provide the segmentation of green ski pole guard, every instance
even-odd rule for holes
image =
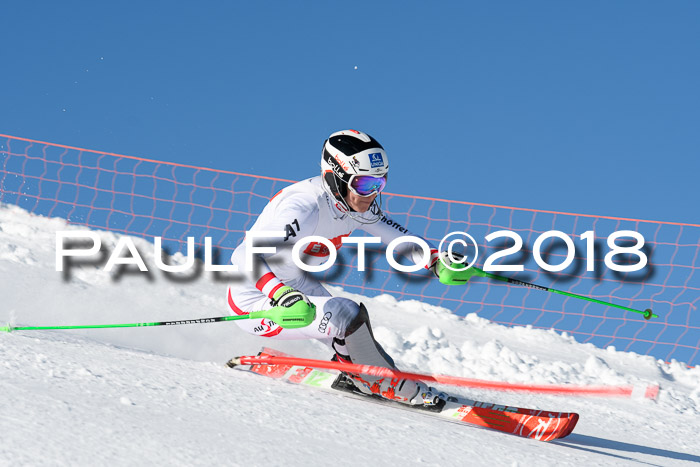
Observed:
[[[251,319],[262,318],[266,318],[271,320],[278,324],[285,329],[293,329],[305,327],[312,323],[315,318],[316,312],[315,305],[304,301],[300,301],[287,308],[278,306],[270,309],[251,313],[247,316]]]
[[[484,272],[477,268],[473,267],[469,268],[467,265],[461,264],[457,265],[456,263],[452,265],[451,264],[452,270],[443,264],[442,259],[438,259],[437,270],[439,281],[446,285],[459,285],[464,284],[470,280],[474,276],[478,276],[483,277]]]

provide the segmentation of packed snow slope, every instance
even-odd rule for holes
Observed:
[[[646,356],[593,347],[556,332],[496,325],[471,314],[461,319],[445,309],[414,301],[399,302],[387,295],[367,299],[332,288],[334,293],[363,301],[370,311],[376,336],[402,369],[510,382],[614,385],[657,382],[662,386],[658,400],[583,398],[477,391],[466,388],[442,388],[478,399],[532,408],[579,412],[581,419],[572,436],[548,444],[445,422],[414,413],[275,381],[222,365],[232,356],[253,354],[266,345],[300,357],[330,358],[329,349],[314,341],[277,341],[246,335],[233,322],[179,326],[73,331],[18,331],[0,334],[0,464],[141,465],[321,465],[337,464],[410,465],[697,465],[700,461],[700,370],[675,362],[668,364]],[[202,273],[169,278],[153,267],[153,244],[134,239],[151,272],[145,275],[131,267],[118,274],[104,272],[101,264],[81,264],[64,274],[55,271],[56,230],[83,230],[56,219],[34,216],[14,206],[0,206],[0,324],[41,325],[123,323],[208,317],[227,314],[226,287],[236,279]],[[121,237],[102,231],[100,236],[108,254]]]

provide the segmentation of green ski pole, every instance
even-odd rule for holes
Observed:
[[[446,267],[440,261],[439,270],[439,279],[441,283],[448,285],[464,284],[473,276],[489,278],[516,285],[532,288],[565,296],[575,298],[641,314],[643,315],[644,319],[658,318],[658,315],[654,314],[650,308],[643,311],[607,302],[584,296],[563,291],[514,279],[489,273],[475,267],[467,269],[452,270]]]
[[[161,326],[188,324],[196,324],[247,319],[259,319],[268,318],[286,329],[293,329],[308,326],[314,320],[316,313],[315,305],[298,302],[290,308],[278,307],[250,313],[246,315],[211,317],[185,320],[133,323],[111,324],[81,325],[47,326],[0,326],[0,331],[9,332],[17,330],[50,330],[83,329],[115,328]]]

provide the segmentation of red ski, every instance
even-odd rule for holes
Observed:
[[[324,371],[307,366],[286,364],[255,364],[250,367],[250,371],[269,377],[289,382],[331,391],[341,390],[345,394],[407,410],[416,411],[454,422],[475,425],[523,437],[544,441],[549,441],[565,437],[572,432],[578,420],[578,413],[557,412],[521,408],[479,401],[453,396],[449,396],[445,404],[440,406],[411,406],[392,401],[376,396],[368,396],[337,383],[344,378],[338,372]],[[259,355],[287,356],[282,353],[266,347]],[[236,358],[227,363],[231,368],[245,363]]]

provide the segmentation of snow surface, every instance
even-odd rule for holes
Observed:
[[[609,349],[599,349],[556,332],[496,325],[475,315],[459,318],[445,309],[416,301],[398,301],[387,294],[368,299],[333,288],[332,292],[363,301],[370,311],[376,336],[402,369],[512,382],[628,385],[655,382],[662,385],[658,401],[568,397],[484,391],[447,387],[442,389],[483,400],[540,409],[577,412],[582,416],[572,436],[549,444],[445,422],[409,412],[308,389],[225,367],[223,363],[232,356],[253,354],[266,345],[298,356],[329,359],[331,351],[315,341],[278,341],[246,335],[233,322],[182,326],[70,331],[18,331],[0,334],[0,465],[334,465],[341,464],[518,465],[691,465],[700,463],[700,368]],[[111,275],[94,263],[72,267],[66,275],[55,270],[56,230],[84,230],[57,219],[35,216],[15,206],[0,205],[0,324],[25,325],[95,324],[200,318],[227,314],[225,294],[232,277],[215,277],[209,273],[169,277],[153,267],[153,244],[134,238],[152,272],[148,275],[131,268]],[[100,231],[109,253],[121,236]]]

